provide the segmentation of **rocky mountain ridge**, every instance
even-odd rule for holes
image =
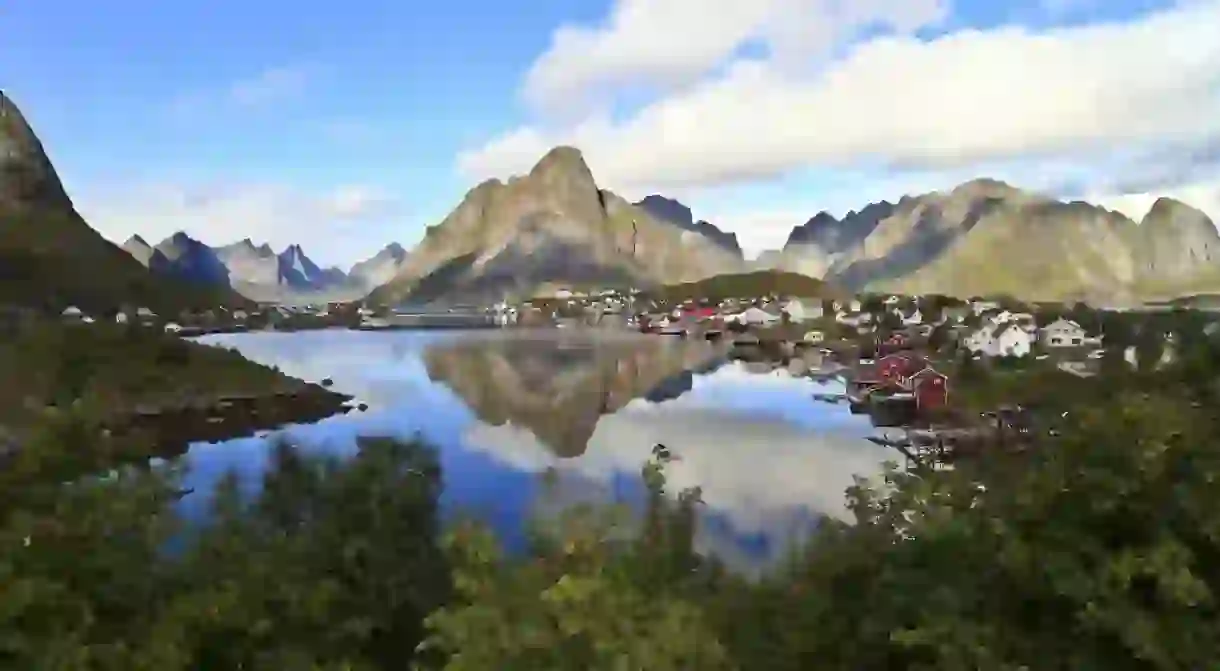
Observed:
[[[477,185],[442,222],[428,228],[423,240],[406,256],[394,277],[368,297],[375,302],[447,300],[484,301],[527,295],[546,284],[639,286],[698,279],[740,267],[741,258],[702,234],[657,217],[613,193],[599,188],[580,151],[563,145],[545,154],[527,175],[515,176],[504,182],[494,178]]]
[[[704,236],[740,259],[743,254],[736,234],[723,231],[714,225],[704,220],[696,221],[690,208],[676,200],[653,194],[635,203],[635,206],[644,210],[658,219],[675,224],[684,229]]]
[[[141,236],[133,235],[122,248],[143,265],[158,274],[205,285],[221,285],[230,287],[250,299],[262,301],[314,301],[351,300],[359,298],[375,287],[369,274],[383,263],[386,249],[372,258],[356,264],[351,274],[336,267],[322,268],[311,259],[299,244],[291,244],[278,254],[266,242],[258,245],[248,238],[228,245],[212,247],[180,231],[155,246],[150,246]],[[396,243],[387,247],[401,249]]]
[[[768,259],[772,266],[821,277],[850,289],[974,295],[1003,293],[1047,300],[1090,298],[1101,300],[1131,300],[1170,294],[1198,283],[1209,284],[1220,278],[1220,235],[1207,215],[1179,201],[1161,197],[1138,223],[1119,213],[1082,201],[1064,202],[991,179],[976,179],[946,191],[904,197],[896,203],[884,201],[866,206],[839,219],[823,211],[793,229],[784,248]]]

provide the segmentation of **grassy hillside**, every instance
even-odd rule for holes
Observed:
[[[706,298],[716,300],[728,298],[760,296],[770,294],[817,298],[846,298],[849,294],[845,290],[818,279],[792,272],[763,270],[753,272],[716,275],[702,280],[664,286],[649,292],[650,296],[671,300],[682,300]]]
[[[49,403],[65,404],[77,399],[88,408],[101,414],[128,411],[140,404],[154,404],[232,394],[255,394],[299,388],[304,384],[273,369],[247,360],[235,351],[193,343],[162,333],[156,329],[128,328],[106,324],[66,326],[53,319],[7,330],[0,339],[0,367],[7,383],[0,391],[0,424],[20,428],[36,419],[31,413]]]
[[[122,249],[103,238],[70,208],[42,207],[0,210],[0,303],[56,310],[73,304],[87,311],[98,312],[129,304],[145,305],[165,314],[172,314],[182,309],[249,304],[247,300],[227,289],[194,285],[178,280],[153,275]]]

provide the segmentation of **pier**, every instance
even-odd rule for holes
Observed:
[[[411,312],[397,312],[381,317],[370,317],[363,320],[357,328],[359,330],[428,329],[468,329],[499,328],[507,325],[503,315],[493,312],[467,311],[413,311]]]

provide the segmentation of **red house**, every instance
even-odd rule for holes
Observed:
[[[928,366],[926,359],[912,353],[904,352],[886,355],[877,361],[876,368],[878,376],[883,382],[899,382],[904,378],[909,377]]]
[[[942,408],[948,404],[948,377],[930,367],[925,367],[904,380],[905,386],[913,391],[917,407],[921,410],[932,410]]]
[[[689,305],[683,307],[683,313],[684,317],[700,320],[705,320],[710,319],[716,316],[717,312],[715,308],[706,306],[693,306]]]

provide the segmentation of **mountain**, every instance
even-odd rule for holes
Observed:
[[[205,307],[246,302],[225,288],[197,286],[151,273],[129,254],[94,231],[76,211],[42,144],[19,109],[7,95],[0,91],[0,304],[14,304],[58,310],[71,305],[96,313],[129,304],[143,305],[168,314],[187,307]]]
[[[148,267],[152,270],[171,274],[182,280],[202,285],[231,287],[228,269],[219,259],[212,248],[182,232],[178,232],[156,245],[154,249],[164,260],[164,267],[159,267],[155,264]]]
[[[324,302],[356,299],[368,291],[363,284],[350,281],[346,273],[337,268],[321,268],[308,257],[300,245],[291,245],[278,255],[268,244],[255,245],[249,238],[214,249],[182,232],[178,232],[152,248],[139,236],[132,236],[122,248],[138,261],[161,276],[172,277],[197,284],[230,287],[248,299],[269,302]]]
[[[702,235],[737,257],[742,258],[742,250],[735,234],[724,231],[704,220],[695,221],[691,209],[678,201],[657,195],[650,195],[634,204],[659,220],[674,224],[686,230]]]
[[[316,290],[325,288],[336,280],[333,274],[323,270],[306,255],[300,245],[294,244],[287,247],[278,257],[278,269],[280,283],[297,290]],[[347,279],[345,275],[337,279],[341,282]]]
[[[716,352],[704,342],[688,341],[681,343],[619,335],[598,342],[577,338],[564,347],[539,346],[535,341],[501,339],[468,341],[448,347],[429,348],[423,356],[428,377],[449,387],[473,410],[482,422],[494,426],[510,424],[529,430],[558,457],[581,456],[601,417],[619,410],[632,400],[643,396],[659,401],[676,397],[690,388],[688,370],[705,366]]]
[[[278,255],[266,243],[256,246],[248,237],[238,242],[215,248],[216,257],[228,269],[230,281],[236,286],[253,285],[277,286],[280,282]]]
[[[530,295],[545,283],[576,286],[642,286],[696,279],[739,268],[741,259],[700,234],[660,219],[607,190],[599,189],[581,153],[573,147],[558,147],[546,153],[527,175],[483,182],[467,193],[456,209],[438,224],[428,228],[421,243],[407,255],[393,278],[370,294],[367,300],[384,303],[443,300],[489,301],[511,296]]]
[[[353,265],[348,274],[349,278],[371,289],[378,287],[389,282],[399,271],[408,254],[407,250],[397,243],[391,243],[378,252],[372,257]]]
[[[145,267],[149,269],[163,267],[169,262],[160,252],[150,245],[140,235],[133,235],[122,245],[122,249],[127,252]]]
[[[1220,234],[1205,214],[1177,201],[1161,198],[1139,223],[1119,213],[1081,201],[1063,202],[991,179],[976,179],[947,191],[904,197],[896,203],[878,202],[838,219],[825,212],[794,228],[783,250],[770,258],[771,265],[817,276],[849,289],[966,295],[1009,294],[1033,299],[1058,300],[1090,298],[1107,301],[1121,301],[1175,292],[1202,278],[1220,279]]]

